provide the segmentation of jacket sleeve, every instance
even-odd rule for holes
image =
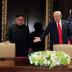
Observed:
[[[27,36],[28,48],[32,48],[32,44],[31,35],[29,31],[29,30],[28,26],[26,30],[27,32]]]
[[[72,31],[71,22],[69,22],[67,23],[68,27],[68,36],[72,44]]]
[[[13,43],[15,43],[15,41],[13,35],[12,28],[9,28],[7,35],[8,33],[8,40]]]
[[[47,36],[49,34],[50,30],[50,23],[49,23],[46,29],[40,36],[41,40],[45,38],[45,36]]]

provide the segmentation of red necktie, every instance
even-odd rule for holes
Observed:
[[[58,30],[59,40],[59,44],[62,44],[62,30],[60,24],[60,22],[58,22]]]

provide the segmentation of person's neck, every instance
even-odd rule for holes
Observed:
[[[25,24],[15,24],[18,26],[23,26]]]
[[[55,22],[57,23],[61,21],[61,19],[57,21]]]

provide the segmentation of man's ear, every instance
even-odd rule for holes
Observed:
[[[62,14],[61,17],[62,19]]]
[[[14,19],[17,20],[17,18]]]
[[[15,18],[15,24],[17,22],[17,18]]]
[[[17,17],[15,20],[16,23],[17,19]]]

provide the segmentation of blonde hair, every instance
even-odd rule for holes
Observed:
[[[62,16],[61,11],[56,11],[53,13],[53,17],[54,15],[58,15]]]

